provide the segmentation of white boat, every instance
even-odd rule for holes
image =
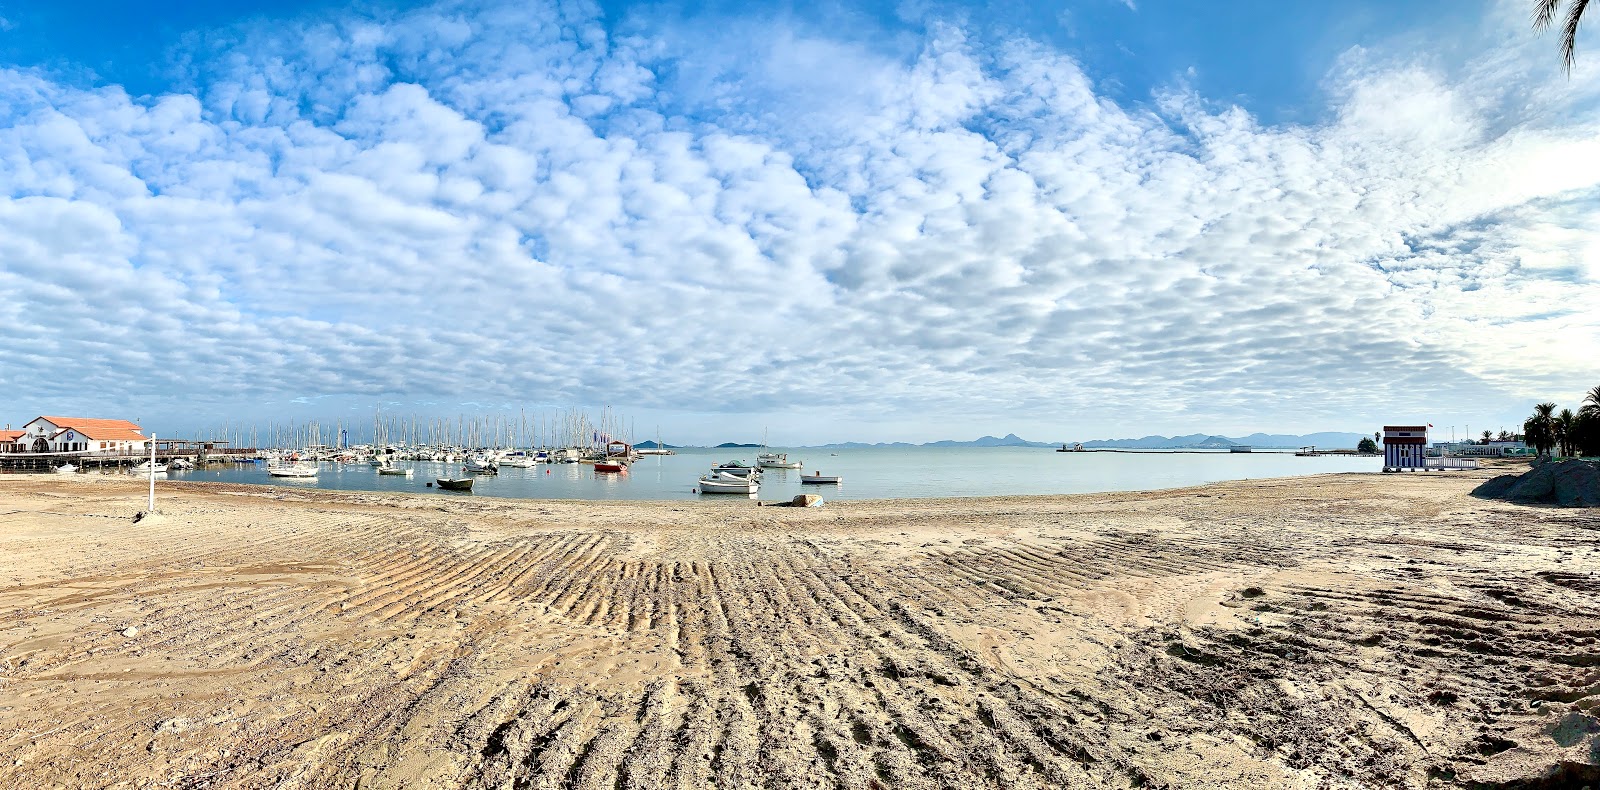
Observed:
[[[532,468],[538,463],[534,460],[525,456],[510,456],[500,460],[499,465],[514,468]]]
[[[782,469],[802,469],[802,461],[789,461],[785,453],[762,453],[757,456],[757,466],[761,468]]]
[[[301,463],[297,462],[268,467],[269,476],[288,478],[315,478],[318,474],[318,466],[313,463]]]
[[[194,463],[186,459],[180,458],[171,461],[168,465],[170,470],[190,470],[196,467]]]
[[[469,457],[464,462],[464,470],[469,473],[484,474],[497,474],[499,464],[491,458],[485,457]]]
[[[701,493],[714,494],[754,494],[758,492],[759,484],[755,479],[730,475],[722,473],[712,472],[702,477],[699,481],[699,489]]]
[[[799,480],[803,484],[838,484],[842,482],[842,477],[835,475],[823,475],[818,471],[814,471],[809,475],[802,473]]]
[[[72,474],[78,472],[78,468],[72,464],[68,463],[54,469],[54,471],[59,474]]]
[[[747,466],[737,461],[730,461],[718,465],[712,468],[712,474],[724,474],[744,478],[752,477],[754,475],[759,475],[759,468]]]
[[[143,474],[148,474],[153,471],[156,473],[165,473],[168,469],[167,464],[155,464],[152,471],[152,465],[148,460],[132,468],[132,473]]]
[[[404,476],[409,477],[413,475],[413,470],[408,468],[404,468],[392,465],[389,465],[378,468],[378,474],[383,475]]]

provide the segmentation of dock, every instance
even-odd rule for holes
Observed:
[[[64,464],[70,463],[80,468],[96,468],[102,470],[136,466],[150,460],[151,452],[123,453],[92,451],[15,453],[0,453],[0,471],[13,472],[48,472]],[[191,460],[197,467],[252,462],[261,454],[258,448],[235,448],[225,441],[175,440],[158,439],[154,442],[156,463],[167,463],[177,459]]]

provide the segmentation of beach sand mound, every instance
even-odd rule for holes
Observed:
[[[1564,507],[1600,507],[1600,462],[1588,460],[1545,461],[1521,475],[1504,475],[1496,477],[1478,486],[1472,493],[1481,498],[1495,499],[1524,504],[1540,504]]]

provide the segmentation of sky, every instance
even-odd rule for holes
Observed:
[[[1573,74],[1562,73],[1554,39],[1530,31],[1526,0],[1308,3],[1127,0],[853,3],[326,2],[0,3],[0,421],[18,425],[41,413],[130,418],[169,436],[294,420],[369,426],[373,410],[424,417],[609,408],[669,443],[919,441],[1010,433],[1045,441],[1188,433],[1370,431],[1385,423],[1433,422],[1437,431],[1514,428],[1543,399],[1574,407],[1600,376],[1600,40],[1585,32]]]

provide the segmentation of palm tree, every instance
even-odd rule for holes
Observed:
[[[1514,441],[1514,436],[1508,431],[1501,429],[1497,437],[1497,441]]]
[[[1481,435],[1482,444],[1487,445],[1493,439],[1493,435],[1491,431],[1484,430]]]
[[[1573,413],[1571,409],[1563,409],[1553,420],[1554,436],[1556,443],[1559,447],[1563,456],[1573,456],[1577,455],[1575,448],[1577,415]]]
[[[1569,75],[1575,62],[1575,53],[1576,39],[1581,19],[1590,0],[1569,0],[1566,14],[1562,26],[1560,46],[1564,68]],[[1534,0],[1533,26],[1536,31],[1542,32],[1551,27],[1562,0]]]
[[[1524,431],[1527,443],[1533,446],[1539,455],[1549,455],[1555,444],[1554,429],[1554,412],[1556,404],[1547,402],[1536,404],[1534,413],[1524,424]]]
[[[1583,404],[1580,410],[1580,415],[1600,413],[1600,386],[1595,386],[1585,396]]]

